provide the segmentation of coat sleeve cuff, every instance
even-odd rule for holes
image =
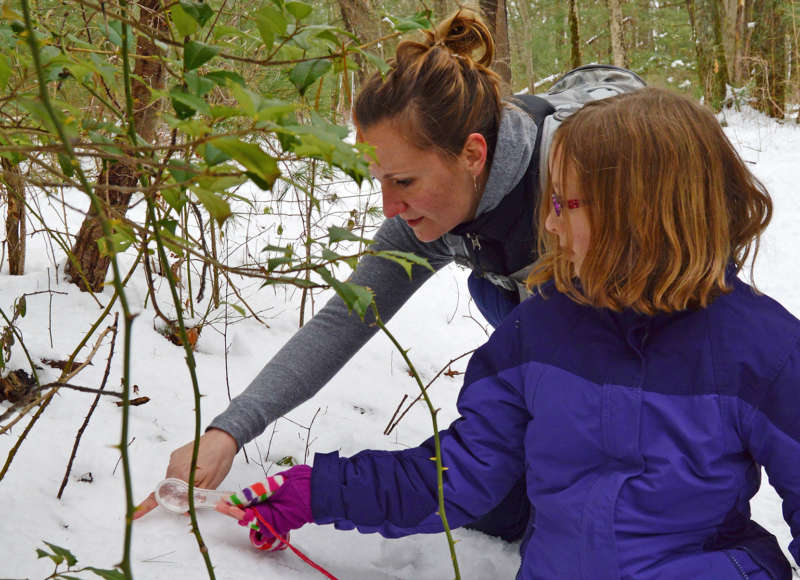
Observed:
[[[339,456],[337,451],[329,453],[316,453],[312,470],[311,481],[311,500],[312,514],[315,524],[328,524],[345,517],[345,509],[341,491],[342,487],[340,479],[340,466],[343,461]]]

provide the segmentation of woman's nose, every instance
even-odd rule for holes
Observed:
[[[383,212],[386,218],[391,218],[403,213],[407,210],[408,206],[399,196],[394,195],[392,191],[385,188],[382,189],[383,208]]]

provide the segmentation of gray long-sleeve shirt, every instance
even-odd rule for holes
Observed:
[[[232,400],[227,409],[213,420],[209,427],[224,430],[234,437],[240,447],[263,432],[269,424],[315,395],[368,340],[378,329],[365,323],[355,313],[349,313],[344,302],[336,295],[307,324],[303,326],[267,364],[242,393]],[[497,144],[488,180],[477,211],[478,216],[494,209],[522,178],[530,162],[538,128],[528,115],[515,107],[507,106],[503,111]],[[402,266],[381,258],[366,255],[359,263],[350,281],[372,289],[379,312],[384,320],[389,320],[411,296],[434,273],[415,265],[410,280]],[[436,272],[454,259],[455,245],[462,242],[449,234],[431,243],[420,242],[403,219],[398,217],[385,220],[376,235],[373,249],[412,252],[427,259]]]

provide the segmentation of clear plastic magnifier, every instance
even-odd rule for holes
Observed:
[[[176,513],[186,513],[189,509],[188,491],[189,487],[187,483],[177,478],[168,478],[161,481],[156,487],[154,493],[157,503],[163,508]],[[194,504],[196,509],[214,509],[215,505],[222,499],[227,499],[233,492],[221,490],[212,490],[194,487]]]

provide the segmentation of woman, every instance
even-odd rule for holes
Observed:
[[[522,542],[519,580],[709,579],[788,580],[793,573],[774,536],[750,519],[749,501],[758,490],[762,465],[783,500],[783,512],[794,538],[788,550],[800,564],[800,322],[778,304],[736,278],[771,217],[772,199],[736,154],[711,112],[686,98],[655,88],[592,103],[565,121],[554,137],[546,197],[540,203],[540,260],[528,281],[538,291],[511,313],[469,363],[458,405],[461,417],[441,433],[446,511],[451,526],[464,525],[504,496],[517,477],[525,477],[527,495],[535,509]],[[336,453],[316,454],[313,469],[299,465],[277,476],[276,485],[261,499],[246,494],[243,507],[219,506],[220,510],[258,527],[250,534],[256,545],[273,538],[263,520],[281,535],[310,521],[386,534],[436,531],[437,487],[431,440],[419,447],[395,452],[365,451],[346,459]]]
[[[455,260],[473,270],[468,286],[477,306],[494,327],[527,295],[523,283],[535,256],[534,208],[539,198],[539,124],[554,109],[542,99],[531,98],[522,103],[526,111],[501,100],[499,77],[488,68],[493,59],[494,42],[486,26],[469,10],[460,10],[427,35],[426,42],[401,42],[387,75],[375,74],[360,91],[353,110],[359,138],[374,146],[377,161],[371,165],[372,174],[381,185],[386,219],[376,236],[375,248],[408,251],[425,257],[436,271]],[[284,346],[246,389],[212,423],[201,439],[196,485],[216,489],[228,472],[237,449],[264,431],[269,424],[313,396],[375,332],[375,328],[350,315],[339,297],[333,299]],[[366,257],[359,264],[350,281],[373,289],[380,314],[387,321],[433,273],[416,267],[411,281],[401,267],[380,258]],[[521,484],[509,493],[509,507],[499,506],[499,521],[491,516],[476,528],[510,540],[520,537],[528,516]],[[173,452],[166,476],[188,480],[191,443]],[[138,518],[156,506],[152,494],[136,512]]]

